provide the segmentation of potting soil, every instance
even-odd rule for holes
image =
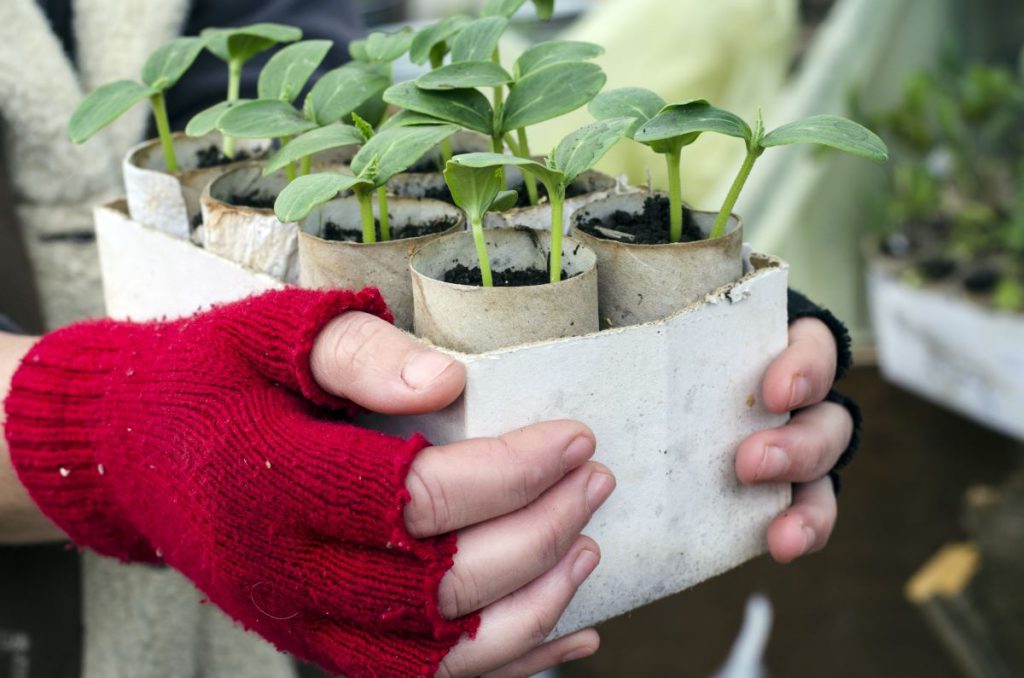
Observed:
[[[603,219],[591,218],[580,225],[581,230],[597,238],[613,240],[598,229],[602,228],[623,233],[633,237],[621,241],[631,244],[668,244],[670,235],[670,204],[668,198],[663,196],[651,196],[645,200],[642,213],[635,213],[618,210]],[[697,225],[689,209],[683,208],[683,226],[681,242],[692,242],[704,239],[703,233]]]

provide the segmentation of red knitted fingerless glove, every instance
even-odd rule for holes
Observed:
[[[46,336],[30,351],[14,378],[8,400],[6,434],[18,476],[40,508],[78,544],[127,561],[163,561],[181,571],[230,616],[292,654],[351,677],[433,675],[443,657],[464,633],[474,633],[479,617],[443,620],[437,606],[438,586],[456,551],[455,535],[417,541],[405,530],[402,513],[409,496],[403,482],[413,458],[428,443],[418,436],[407,441],[347,424],[327,410],[356,410],[349,402],[328,395],[314,383],[308,361],[315,337],[327,322],[346,310],[362,310],[391,319],[377,291],[329,292],[290,289],[268,293],[178,321],[138,324],[106,320],[76,324]]]

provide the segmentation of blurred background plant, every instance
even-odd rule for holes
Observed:
[[[889,142],[894,157],[889,169],[889,191],[878,226],[880,252],[900,268],[904,280],[912,284],[948,281],[1004,310],[1024,311],[1024,71],[1006,66],[967,61],[950,52],[935,70],[917,72],[907,79],[902,101],[896,108],[872,116],[872,123]]]

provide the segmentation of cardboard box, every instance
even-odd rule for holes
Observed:
[[[404,436],[417,430],[437,444],[475,436],[491,436],[544,419],[575,418],[594,428],[598,443],[596,458],[616,472],[618,488],[585,529],[602,547],[602,563],[578,592],[555,632],[558,636],[602,621],[682,590],[739,565],[765,551],[765,531],[770,521],[790,503],[790,486],[742,487],[734,476],[734,457],[739,442],[755,431],[783,424],[785,417],[767,412],[760,403],[761,381],[768,365],[787,345],[787,266],[775,258],[753,255],[749,271],[740,281],[722,288],[666,320],[473,355],[456,354],[467,366],[467,386],[463,397],[443,412],[413,417],[367,417],[367,425]],[[279,281],[251,272],[196,247],[130,221],[120,203],[96,210],[97,231],[109,313],[114,317],[140,319],[181,316],[210,305],[281,286]]]

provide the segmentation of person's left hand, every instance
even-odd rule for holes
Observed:
[[[815,318],[800,318],[789,326],[789,346],[768,368],[762,386],[762,398],[768,410],[778,413],[800,410],[781,428],[758,431],[742,442],[737,453],[735,466],[738,477],[745,484],[794,482],[793,504],[770,524],[767,533],[769,551],[776,561],[784,563],[824,548],[836,523],[837,507],[832,481],[827,475],[849,444],[853,431],[853,419],[845,407],[831,402],[822,402],[832,387],[836,371],[837,351],[834,337],[825,324]]]

